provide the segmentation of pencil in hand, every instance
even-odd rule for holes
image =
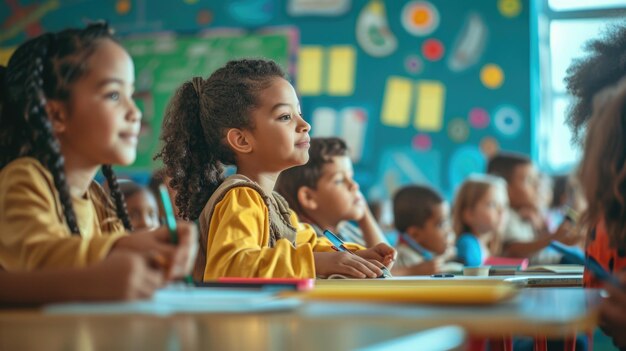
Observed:
[[[177,230],[177,224],[168,190],[164,183],[159,186],[159,192],[161,200],[163,204],[164,212],[165,216],[165,220],[168,230],[170,236],[170,240],[174,245],[178,245],[179,242]],[[185,282],[190,285],[193,285],[193,279],[190,274],[184,277]],[[157,256],[162,259],[159,261],[164,261],[166,268],[167,266],[167,261],[161,256]],[[158,262],[159,260],[154,259]]]

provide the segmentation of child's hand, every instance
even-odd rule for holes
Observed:
[[[379,262],[386,266],[386,267],[390,269],[395,261],[397,253],[395,249],[385,243],[380,243],[370,248],[363,250],[355,251],[355,254],[365,259]]]
[[[571,246],[578,244],[583,238],[580,234],[580,232],[575,231],[573,225],[570,221],[563,221],[556,231],[552,239],[558,241],[566,245]]]
[[[117,250],[109,255],[106,259],[99,263],[90,267],[89,278],[91,282],[84,285],[86,289],[85,296],[90,299],[101,300],[129,300],[147,298],[151,297],[155,290],[164,285],[164,277],[161,271],[150,266],[147,256],[129,251],[121,250]]]
[[[600,306],[600,326],[606,334],[613,338],[613,342],[617,347],[622,348],[626,347],[626,317],[626,271],[623,271],[617,276],[622,285],[622,290],[609,284],[604,287],[610,296],[603,300]]]
[[[357,206],[362,206],[363,208],[362,214],[359,218],[355,218],[356,222],[358,223],[359,227],[362,227],[362,223],[363,224],[371,218],[375,221],[374,217],[370,210],[368,205],[367,204],[365,197],[360,190],[359,190],[356,195],[360,200],[360,201]]]
[[[375,278],[382,275],[382,270],[372,262],[353,254],[346,252],[313,252],[316,272],[316,275],[326,277],[333,274],[340,274],[357,278]]]
[[[530,223],[535,230],[540,233],[545,231],[547,227],[546,221],[539,210],[533,207],[526,207],[518,210],[518,213],[522,219]]]
[[[125,249],[149,255],[156,264],[165,270],[166,275],[166,279],[180,278],[190,271],[194,261],[197,247],[197,229],[193,223],[182,221],[177,221],[178,246],[170,243],[170,236],[167,228],[163,226],[154,230],[137,232],[118,240],[114,246],[114,250]]]

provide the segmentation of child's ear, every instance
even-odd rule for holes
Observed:
[[[406,232],[410,237],[415,239],[418,243],[421,241],[422,231],[419,227],[415,225],[410,225],[406,230]]]
[[[248,137],[244,131],[240,129],[236,128],[232,128],[227,131],[226,138],[228,143],[233,150],[238,153],[248,153],[252,152],[252,144],[249,142]]]
[[[297,199],[301,207],[306,210],[316,210],[319,205],[315,195],[315,190],[312,189],[306,186],[303,186],[298,189],[297,194]]]
[[[45,108],[48,118],[52,126],[53,131],[56,135],[64,132],[66,128],[67,115],[67,111],[64,103],[60,101],[56,100],[47,100]]]

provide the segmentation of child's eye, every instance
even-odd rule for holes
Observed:
[[[287,121],[292,119],[291,115],[285,114],[287,115],[283,115],[279,117],[279,120],[282,121]]]
[[[347,184],[348,182],[346,178],[339,178],[335,180],[335,184],[340,185],[345,183]]]
[[[118,101],[120,96],[121,95],[117,92],[112,92],[107,94],[107,98],[112,99],[110,100]]]

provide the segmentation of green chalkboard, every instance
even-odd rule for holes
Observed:
[[[166,106],[173,93],[179,85],[195,76],[207,77],[214,71],[230,60],[239,58],[248,57],[272,59],[288,71],[290,54],[293,50],[290,46],[290,36],[288,32],[257,34],[234,32],[219,32],[201,36],[177,36],[161,35],[139,38],[128,38],[122,41],[123,46],[128,50],[134,61],[136,74],[136,88],[135,99],[143,113],[142,126],[136,162],[129,169],[140,171],[149,171],[155,169],[155,163],[152,159],[159,147],[160,126]]]

